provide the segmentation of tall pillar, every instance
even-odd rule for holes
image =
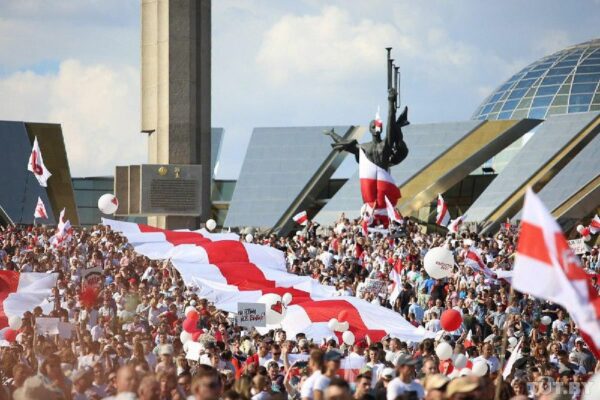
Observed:
[[[150,135],[148,142],[148,162],[152,164],[202,164],[202,212],[201,221],[209,218],[211,210],[210,198],[211,174],[211,8],[211,0],[142,0],[141,77],[141,130]],[[156,216],[147,218],[150,225],[169,228],[197,227],[199,222],[195,217]]]

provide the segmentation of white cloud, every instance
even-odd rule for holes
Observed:
[[[106,174],[114,174],[114,165],[145,162],[147,147],[145,136],[139,132],[140,121],[139,90],[139,72],[130,66],[85,65],[76,60],[66,60],[61,63],[57,74],[37,74],[30,72],[18,72],[0,79],[0,119],[58,123],[62,125],[72,176],[84,176]]]
[[[532,45],[533,49],[541,56],[549,55],[573,44],[572,40],[567,32],[560,30],[544,30],[539,37],[536,37]]]

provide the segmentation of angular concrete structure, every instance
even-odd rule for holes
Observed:
[[[253,227],[269,229],[285,234],[295,226],[291,216],[300,211],[307,210],[311,218],[316,198],[347,154],[332,151],[330,138],[323,134],[324,130],[330,130],[330,126],[316,127],[274,128],[256,128],[253,132],[229,208],[224,226],[233,227]],[[347,126],[333,127],[337,133],[348,139],[359,139],[367,128]]]
[[[561,115],[551,117],[542,124],[534,135],[466,212],[467,216],[466,221],[480,223],[486,232],[491,229],[506,218],[514,216],[521,208],[526,188],[530,186],[538,193],[543,188],[589,144],[593,141],[600,130],[600,113],[578,113]],[[556,204],[548,208],[553,209],[560,204]],[[558,196],[564,199],[566,195],[562,194]],[[571,189],[566,190],[572,192],[573,186],[569,185]],[[553,192],[558,195],[556,187]],[[563,177],[561,181],[568,179]],[[557,199],[552,201],[561,201]]]
[[[537,125],[541,121],[535,120],[526,120],[514,121],[471,121],[448,123],[409,125],[403,129],[405,141],[409,149],[408,157],[399,165],[392,168],[391,173],[401,189],[402,197],[397,204],[402,214],[409,215],[433,200],[437,194],[447,190],[494,155]],[[333,197],[317,215],[316,221],[322,224],[331,224],[344,212],[348,218],[358,218],[362,202],[358,174],[355,174]]]

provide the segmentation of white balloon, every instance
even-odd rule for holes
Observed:
[[[262,296],[257,301],[266,305],[266,325],[275,325],[280,324],[284,317],[285,316],[286,308],[282,300],[282,297],[276,294],[272,293],[270,294],[266,294]]]
[[[587,242],[591,240],[591,236],[589,235],[587,235],[583,237],[584,241]]]
[[[13,316],[9,318],[8,323],[10,328],[14,330],[17,330],[21,328],[22,324],[22,320],[20,317],[16,316]]]
[[[118,199],[112,194],[108,193],[101,196],[98,200],[98,207],[100,211],[104,214],[113,214],[117,211],[118,207]]]
[[[333,318],[328,321],[328,326],[330,330],[334,331],[338,330],[336,329],[338,324],[338,323],[337,319]]]
[[[285,306],[289,305],[291,303],[292,299],[292,295],[289,293],[285,293],[282,297],[282,301]]]
[[[355,335],[350,331],[345,331],[342,335],[343,342],[348,345],[353,345],[355,341]]]
[[[22,343],[23,339],[23,333],[20,333],[16,335],[15,341],[20,344]]]
[[[442,247],[437,247],[429,250],[424,258],[424,267],[427,273],[434,279],[442,279],[451,276],[454,265],[454,257],[451,251]]]
[[[472,370],[469,368],[462,368],[460,371],[460,376],[467,376],[472,375]]]
[[[473,366],[472,370],[473,374],[480,377],[485,376],[488,372],[488,366],[487,362],[481,360],[474,363]]]
[[[192,334],[187,332],[184,330],[183,330],[180,335],[180,339],[182,343],[183,344],[187,343],[187,342],[192,340]]]
[[[578,225],[576,229],[578,233],[581,233],[584,229],[585,227],[584,226],[580,224],[581,225]]]
[[[453,379],[459,377],[459,370],[455,368],[454,368],[451,373],[447,375],[449,379]]]
[[[252,234],[247,234],[245,237],[246,242],[250,243],[253,242],[254,239]]]
[[[454,355],[453,360],[453,364],[456,370],[457,369],[461,369],[465,368],[466,365],[468,360],[467,357],[463,354],[462,353]]]
[[[336,331],[343,332],[348,331],[349,327],[349,322],[347,321],[343,322],[339,322],[338,320],[337,327]]]
[[[210,219],[206,221],[206,227],[209,231],[213,231],[216,228],[217,224],[215,220],[214,219]]]
[[[440,342],[435,349],[437,355],[438,355],[439,359],[443,361],[444,360],[450,359],[452,356],[453,349],[452,349],[451,345],[445,342]]]
[[[549,325],[553,322],[552,321],[551,317],[547,316],[543,316],[541,319],[541,323],[545,325]]]

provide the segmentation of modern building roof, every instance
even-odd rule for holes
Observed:
[[[514,75],[490,94],[474,113],[473,118],[482,120],[531,118],[542,119],[552,115],[580,112],[600,111],[600,39],[596,39],[567,48],[545,57],[529,65]]]
[[[600,130],[600,112],[559,115],[550,117],[537,129],[537,133],[528,141],[506,167],[486,189],[465,213],[467,222],[484,222],[492,226],[505,218],[514,216],[521,206],[526,187],[530,186],[539,191],[587,145],[591,142]]]
[[[346,155],[332,150],[330,137],[324,135],[323,131],[331,129],[331,126],[309,127],[255,128],[252,135],[224,224],[233,227],[256,227],[274,229],[279,231],[291,228],[293,213],[310,207],[322,186],[326,183]],[[358,139],[364,131],[350,126],[335,126],[335,130],[339,135]]]

